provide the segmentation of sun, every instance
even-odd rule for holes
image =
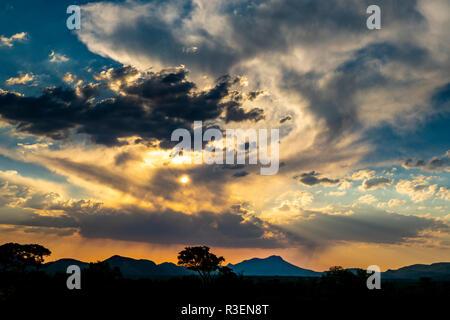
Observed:
[[[188,176],[187,175],[183,175],[179,180],[182,184],[187,184],[190,180]]]

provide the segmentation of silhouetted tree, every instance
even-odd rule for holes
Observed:
[[[90,290],[101,290],[112,287],[116,282],[118,280],[122,279],[122,274],[119,268],[117,267],[112,268],[107,262],[102,261],[98,261],[94,263],[93,262],[89,263],[88,267],[82,271],[82,281],[85,282],[81,285]]]
[[[218,257],[214,254],[210,252],[210,248],[206,246],[196,246],[194,247],[185,247],[185,249],[179,252],[178,259],[178,264],[185,267],[190,270],[196,271],[200,276],[204,283],[208,283],[211,279],[211,273],[219,269],[222,262],[226,261],[222,256]]]
[[[344,271],[344,268],[341,266],[332,266],[330,267],[328,272],[332,274],[337,274]]]
[[[233,270],[233,269],[230,268],[226,266],[222,266],[224,267],[219,267],[219,269],[218,269],[220,274],[224,276],[231,276],[236,275]]]
[[[0,246],[0,266],[2,270],[9,271],[25,271],[29,267],[39,268],[42,264],[44,260],[44,256],[47,256],[51,254],[50,250],[40,245],[36,244],[27,244],[23,245],[16,243],[7,243]]]
[[[345,269],[340,266],[334,266],[329,268],[329,271],[323,273],[321,280],[322,288],[326,291],[323,291],[324,294],[332,296],[338,296],[342,298],[348,295],[352,295],[358,292],[367,291],[366,285],[366,281],[367,275],[364,270],[358,269]]]
[[[222,266],[224,267],[219,267],[218,271],[219,273],[219,278],[223,283],[223,281],[238,280],[239,278],[239,276],[230,268],[226,266]]]

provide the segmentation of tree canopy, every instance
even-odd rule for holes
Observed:
[[[211,273],[219,269],[221,264],[226,260],[222,256],[218,257],[214,254],[210,252],[210,248],[206,246],[195,246],[193,247],[185,247],[185,249],[179,252],[178,259],[178,264],[185,267],[190,270],[196,271],[200,276],[204,282],[208,282],[211,278]]]
[[[52,254],[50,250],[40,245],[36,244],[27,244],[23,245],[16,243],[7,243],[0,246],[0,266],[2,270],[9,271],[24,271],[26,268],[31,267],[37,268],[42,265],[45,256]]]

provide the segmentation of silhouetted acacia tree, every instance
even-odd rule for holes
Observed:
[[[36,244],[27,244],[23,245],[16,243],[7,243],[0,246],[0,266],[2,270],[9,271],[25,271],[29,267],[39,268],[42,264],[44,260],[44,256],[47,256],[51,254],[50,250],[40,245]]]
[[[329,271],[323,272],[321,279],[322,289],[326,290],[322,294],[329,295],[340,295],[342,298],[346,293],[351,295],[357,292],[363,292],[367,291],[366,285],[366,281],[367,275],[365,271],[360,269],[345,269],[340,266],[334,266],[329,268]]]
[[[194,247],[185,247],[185,249],[179,252],[178,259],[178,264],[185,267],[190,270],[196,271],[200,276],[204,283],[208,283],[211,279],[211,273],[219,269],[222,262],[226,261],[222,256],[218,257],[214,254],[210,252],[210,248],[206,246],[196,246]]]

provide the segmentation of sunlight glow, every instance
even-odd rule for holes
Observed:
[[[187,184],[190,180],[188,176],[186,175],[185,175],[180,178],[180,182],[183,184]]]

